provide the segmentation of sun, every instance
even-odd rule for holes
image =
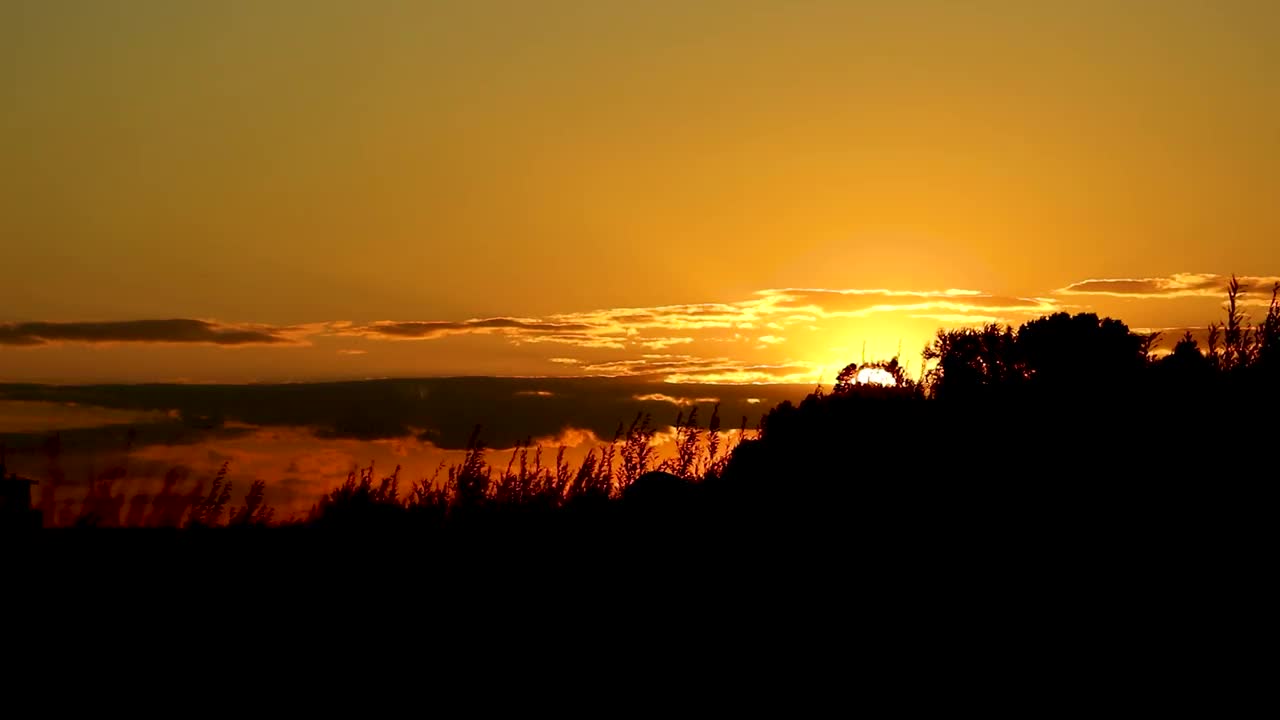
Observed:
[[[867,367],[859,370],[855,377],[855,383],[861,385],[873,385],[890,387],[897,385],[897,380],[893,374],[883,368],[875,367]]]

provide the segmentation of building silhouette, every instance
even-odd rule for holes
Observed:
[[[42,512],[38,509],[33,509],[31,488],[37,481],[19,477],[15,474],[9,474],[2,460],[0,460],[0,529],[38,529],[42,527]]]

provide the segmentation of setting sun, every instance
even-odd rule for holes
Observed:
[[[897,385],[897,381],[893,374],[882,368],[874,367],[870,367],[859,370],[855,377],[856,384],[862,385],[893,386]]]

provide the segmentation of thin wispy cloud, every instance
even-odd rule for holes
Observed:
[[[669,383],[801,383],[813,380],[816,367],[807,363],[756,363],[724,357],[703,357],[692,355],[648,355],[638,358],[606,361],[579,366],[584,375],[620,378],[644,378],[659,379]]]
[[[624,338],[617,338],[602,334],[578,333],[557,333],[553,334],[514,335],[511,340],[516,343],[556,343],[572,345],[580,348],[621,350],[626,348],[627,344]]]
[[[1089,279],[1073,283],[1056,291],[1060,295],[1096,295],[1118,297],[1154,299],[1188,297],[1206,297],[1219,298],[1225,295],[1230,280],[1229,276],[1214,274],[1179,273],[1170,276],[1142,278],[1111,278]],[[1256,296],[1265,295],[1269,297],[1273,289],[1280,280],[1280,276],[1238,276],[1243,294]]]
[[[714,404],[720,402],[720,399],[716,397],[698,397],[694,398],[681,396],[678,397],[663,393],[649,393],[645,394],[637,394],[632,397],[639,402],[663,402],[682,407],[687,407],[698,405]]]
[[[1002,323],[1006,322],[1006,318],[993,315],[970,314],[958,313],[951,314],[945,313],[924,313],[920,314],[911,314],[910,318],[929,320],[933,321],[941,325],[951,327],[968,327]]]
[[[845,289],[839,290],[803,288],[763,291],[772,308],[789,312],[803,311],[818,317],[862,317],[877,313],[934,311],[955,314],[1000,311],[1012,313],[1051,313],[1058,309],[1055,301],[1048,298],[1026,298],[985,294],[977,291],[954,289],[939,291],[906,291]],[[798,319],[806,316],[791,315]]]
[[[690,337],[680,337],[674,338],[658,337],[639,341],[638,344],[642,347],[654,350],[660,350],[671,346],[687,344],[694,342],[694,339]]]

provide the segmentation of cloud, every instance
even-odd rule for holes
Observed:
[[[130,425],[168,422],[174,419],[168,412],[159,409],[141,410],[123,408],[111,409],[79,404],[35,401],[14,401],[0,400],[0,435],[7,433],[50,433],[64,430],[85,429],[116,425]]]
[[[801,311],[813,318],[858,317],[887,312],[943,312],[954,315],[980,312],[989,314],[994,311],[1023,314],[1045,314],[1054,312],[1058,309],[1055,301],[1049,298],[991,295],[972,290],[952,289],[937,291],[897,291],[889,290],[789,288],[762,291],[772,309],[794,313]],[[783,318],[784,321],[799,322],[807,315],[795,314]]]
[[[642,308],[611,308],[580,312],[555,314],[542,318],[497,317],[452,321],[381,321],[366,325],[341,328],[339,334],[381,339],[404,339],[429,340],[458,335],[479,334],[484,335],[495,334],[504,336],[516,343],[556,342],[590,348],[620,349],[631,346],[655,349],[695,342],[697,338],[669,331],[718,330],[755,327],[756,321],[768,314],[767,299],[758,298],[736,303],[710,303],[673,305]]]
[[[261,344],[285,344],[297,342],[291,335],[298,328],[270,328],[259,326],[235,326],[194,319],[165,319],[101,322],[29,322],[0,324],[0,345],[21,346],[33,346],[64,342],[96,343],[196,343],[229,346]]]
[[[458,322],[442,321],[415,321],[407,322],[383,321],[364,326],[353,326],[342,333],[369,337],[424,340],[464,334],[549,335],[569,333],[578,333],[599,328],[590,324],[504,317],[473,319]]]
[[[517,336],[512,339],[516,344],[525,343],[556,343],[569,344],[582,348],[605,349],[615,349],[620,350],[625,349],[626,345],[622,339],[618,339],[582,333],[571,333],[567,334],[556,334]]]
[[[500,335],[515,343],[561,343],[586,348],[609,349],[625,349],[623,338],[627,332],[627,328],[606,323],[575,320],[562,320],[557,316],[543,319],[506,317],[476,318],[460,321],[381,321],[362,326],[350,325],[337,330],[337,334],[385,340],[432,340],[459,335]]]
[[[960,319],[972,314],[985,319],[996,313],[1048,313],[1058,306],[1050,299],[1005,297],[968,290],[915,291],[793,288],[765,290],[739,302],[695,303],[647,307],[609,308],[531,318],[506,316],[459,320],[381,321],[363,324],[340,321],[294,326],[237,325],[197,319],[172,319],[95,322],[21,322],[0,324],[0,346],[36,346],[58,343],[177,343],[227,346],[300,344],[308,337],[358,337],[375,340],[431,340],[460,335],[498,335],[515,344],[555,343],[596,350],[660,349],[710,340],[724,340],[734,330],[765,328],[774,331],[757,337],[757,347],[783,344],[785,337],[777,331],[798,325],[809,326],[825,318],[858,317],[881,312],[906,311]],[[1158,285],[1184,292],[1212,286],[1212,276],[1176,276],[1171,280],[1092,280],[1070,286],[1060,292],[1081,294],[1100,292],[1132,294]],[[348,348],[336,351],[346,355],[365,354],[366,349]],[[551,361],[570,365],[569,358],[556,358]]]
[[[634,398],[638,401],[666,402],[679,406],[691,405],[693,401],[687,398],[679,398],[661,393],[649,393],[641,395],[635,395]]]
[[[831,329],[831,319],[855,319],[878,313],[899,313],[908,318],[934,317],[962,326],[997,321],[1007,322],[1057,311],[1061,307],[1050,298],[1005,296],[964,289],[931,290],[786,288],[765,290],[737,302],[692,303],[642,307],[609,308],[536,317],[499,317],[452,321],[385,321],[343,328],[338,332],[371,338],[432,340],[457,335],[496,335],[515,345],[553,343],[597,351],[588,359],[556,357],[547,359],[587,376],[641,377],[680,382],[736,383],[813,382],[817,367],[780,356],[791,343],[789,330],[806,335]],[[710,357],[695,351],[724,343],[743,346],[748,352],[767,353],[768,362],[744,357]],[[688,345],[693,353],[660,358],[644,351],[659,351]]]
[[[689,337],[660,337],[640,341],[636,343],[642,347],[654,350],[659,350],[676,345],[688,344],[694,342],[694,339]]]
[[[531,443],[536,446],[540,446],[552,448],[558,447],[571,448],[585,447],[590,448],[601,444],[605,441],[591,430],[569,427],[564,429],[557,435],[531,438]]]
[[[1113,278],[1089,279],[1073,283],[1054,292],[1067,295],[1097,295],[1117,297],[1145,298],[1212,297],[1225,297],[1230,277],[1214,274],[1179,273],[1170,276],[1143,278]],[[1245,295],[1270,294],[1274,286],[1280,282],[1280,276],[1237,276]]]
[[[927,313],[923,314],[913,314],[909,316],[915,319],[927,319],[950,326],[959,326],[968,327],[1002,323],[1005,319],[990,315],[956,313],[952,314],[946,313]]]
[[[811,383],[818,369],[811,364],[790,362],[777,364],[755,363],[722,357],[711,358],[688,355],[648,355],[638,358],[603,361],[582,366],[583,373],[599,377],[648,379],[678,384],[782,384]]]
[[[337,321],[287,327],[229,325],[205,320],[149,320],[105,323],[59,323],[37,322],[0,325],[0,345],[39,345],[58,342],[146,342],[201,343],[226,346],[260,344],[302,344],[316,339],[345,340],[348,346],[332,351],[349,357],[369,352],[367,347],[349,347],[351,337],[362,342],[415,341],[434,342],[457,336],[484,336],[516,346],[563,345],[582,351],[586,358],[550,357],[545,359],[585,375],[633,376],[666,374],[680,380],[713,379],[717,382],[768,382],[772,377],[796,380],[814,368],[788,362],[780,365],[795,340],[823,330],[848,334],[850,322],[839,328],[833,320],[853,320],[879,314],[897,313],[907,319],[930,318],[956,326],[996,321],[1011,322],[1056,311],[1065,307],[1048,298],[1006,296],[965,289],[925,290],[782,288],[764,290],[738,301],[609,308],[532,317],[500,316],[454,320],[432,319],[385,320],[361,323]],[[700,357],[698,351],[726,343],[754,356],[755,364],[736,359]],[[677,362],[661,363],[643,354],[677,347],[691,351]],[[617,364],[639,359],[635,366]]]
[[[861,317],[877,313],[896,312],[930,313],[955,317],[977,315],[984,320],[998,313],[1017,315],[1047,314],[1060,308],[1053,299],[997,296],[974,290],[903,291],[876,289],[783,288],[760,291],[750,298],[734,302],[687,303],[646,307],[608,308],[535,317],[496,317],[461,320],[380,321],[364,325],[331,326],[336,334],[386,340],[432,340],[461,335],[499,335],[514,344],[558,343],[596,350],[659,349],[708,341],[746,341],[750,339],[733,331],[767,328],[770,332],[757,336],[756,349],[783,344],[787,338],[780,331],[796,325],[810,327],[824,319]]]
[[[789,364],[767,365],[762,364],[691,372],[677,372],[666,375],[665,381],[671,383],[700,383],[734,385],[753,385],[813,383],[819,379],[816,369],[806,364]]]
[[[720,398],[716,397],[697,397],[693,398],[681,396],[679,397],[673,396],[663,393],[649,393],[634,396],[634,400],[645,402],[663,402],[682,407],[697,405],[709,404],[713,405],[720,402]]]

